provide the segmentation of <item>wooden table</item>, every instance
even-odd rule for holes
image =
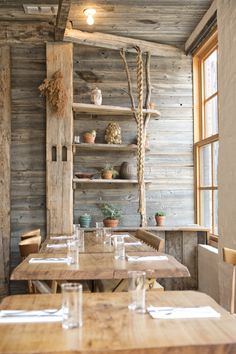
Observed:
[[[152,261],[130,262],[123,260],[115,260],[113,254],[114,253],[96,253],[80,254],[80,262],[79,267],[72,265],[50,263],[52,264],[29,263],[30,258],[49,258],[52,256],[48,253],[32,254],[28,257],[14,269],[11,275],[11,280],[79,280],[84,279],[88,280],[103,279],[124,279],[128,277],[128,270],[145,270],[149,278],[168,278],[189,277],[190,275],[187,267],[178,262],[174,257],[167,255],[168,259],[160,261]],[[129,252],[130,255],[163,255],[163,254],[156,252]],[[65,257],[65,254],[56,254],[52,257]]]
[[[113,253],[113,247],[103,243],[103,241],[96,236],[94,232],[85,232],[84,239],[84,250],[81,251],[81,253]],[[116,232],[117,235],[122,234],[126,234],[130,236],[125,238],[126,247],[126,251],[133,251],[152,252],[154,249],[150,246],[144,243],[140,240],[136,238],[132,235],[130,235],[126,232],[120,233]],[[58,249],[48,248],[47,247],[48,244],[62,244],[66,243],[66,240],[59,240],[51,239],[48,236],[42,245],[39,253],[61,253],[66,254],[67,248]],[[132,241],[133,242],[140,242],[140,245],[132,245]],[[129,242],[131,245],[128,245]]]
[[[210,297],[202,293],[190,291],[169,292],[147,293],[147,305],[151,304],[155,306],[183,306],[187,307],[198,306],[210,306],[222,314],[220,318],[165,320],[154,320],[147,314],[138,314],[129,312],[127,308],[128,300],[128,293],[109,293],[83,294],[83,328],[68,330],[63,330],[60,323],[26,324],[0,324],[1,339],[0,344],[0,353],[5,354],[61,353],[98,354],[171,354],[231,354],[236,353],[236,319],[231,316]],[[11,296],[4,299],[0,307],[2,309],[36,309],[59,308],[61,303],[61,295],[25,295]]]

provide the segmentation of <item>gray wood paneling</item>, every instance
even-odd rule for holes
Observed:
[[[192,93],[191,59],[184,55],[175,59],[171,58],[161,58],[151,57],[151,77],[153,88],[151,101],[155,103],[157,107],[161,112],[161,116],[159,120],[152,119],[147,130],[151,151],[146,154],[145,171],[146,178],[151,179],[153,183],[146,188],[148,225],[155,225],[153,214],[159,209],[163,209],[167,212],[166,224],[184,224],[193,223],[194,218],[193,205],[193,152],[192,148],[193,140]],[[104,104],[109,104],[123,106],[131,106],[127,94],[127,84],[121,59],[118,52],[114,51],[78,45],[74,45],[74,102],[90,103],[90,91],[96,86],[102,90]],[[78,222],[78,217],[85,212],[91,213],[94,221],[102,218],[98,205],[104,202],[111,202],[121,208],[123,213],[121,220],[121,225],[128,226],[138,226],[139,218],[137,214],[138,202],[138,196],[136,188],[132,186],[126,186],[125,189],[111,186],[103,190],[99,187],[89,186],[89,189],[83,188],[74,192],[74,220]],[[97,129],[97,142],[104,142],[104,132],[108,123],[113,120],[119,122],[122,130],[122,138],[124,143],[130,143],[134,141],[136,133],[136,124],[133,118],[123,117],[92,116],[88,115],[76,114],[74,124],[75,135],[81,135],[85,131],[91,129]],[[111,152],[77,152],[74,158],[74,171],[99,171],[107,161],[119,168],[122,162],[135,160],[134,154]],[[132,79],[135,84],[136,66],[135,55],[127,54]]]
[[[45,113],[45,100],[39,96],[39,92],[37,88],[46,76],[45,49],[44,45],[36,46],[16,45],[11,48],[12,64],[12,125],[11,148],[11,268],[13,268],[19,263],[20,259],[18,251],[18,245],[20,234],[28,230],[36,228],[40,228],[43,235],[45,234],[46,219],[45,172],[45,126],[46,122]],[[24,291],[24,285],[22,288],[18,285],[12,284],[12,292],[17,291]]]

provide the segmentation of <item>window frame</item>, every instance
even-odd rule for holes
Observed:
[[[194,96],[193,94],[194,102],[194,163],[195,169],[194,173],[195,191],[195,220],[197,224],[201,224],[201,215],[200,211],[201,199],[201,190],[210,190],[212,195],[212,211],[211,209],[212,217],[212,226],[214,231],[214,190],[218,190],[218,181],[216,186],[214,186],[214,177],[213,170],[214,164],[213,159],[214,159],[212,151],[213,143],[219,141],[219,133],[206,137],[205,136],[206,127],[205,110],[206,103],[215,97],[219,97],[218,85],[217,87],[217,91],[210,95],[209,97],[205,98],[204,66],[204,62],[214,51],[218,49],[217,30],[215,30],[196,51],[193,55],[193,86]],[[211,186],[205,187],[200,186],[200,147],[211,145],[211,172],[212,177]],[[212,239],[214,245],[217,241],[219,236],[210,232],[210,243]],[[219,121],[219,114],[218,116],[218,123]],[[218,110],[218,103],[217,108]]]

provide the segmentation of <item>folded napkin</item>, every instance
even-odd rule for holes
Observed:
[[[63,243],[59,244],[47,244],[46,248],[55,248],[53,249],[67,248],[67,244],[66,243]]]
[[[30,311],[18,310],[1,310],[0,313],[0,324],[3,323],[25,323],[29,322],[33,323],[50,322],[57,322],[62,321],[62,309],[58,310],[54,309],[48,309],[46,310],[34,310]]]
[[[159,261],[168,260],[168,257],[166,256],[129,256],[127,255],[126,257],[128,261],[132,262],[143,261]]]
[[[130,246],[141,245],[142,243],[138,241],[136,242],[125,242],[125,246]]]
[[[66,258],[31,258],[29,261],[29,263],[68,263],[68,259]]]
[[[132,237],[128,234],[114,234],[110,236],[113,238],[118,236],[121,237],[126,238],[130,238]]]
[[[216,312],[213,308],[209,306],[201,307],[183,308],[177,307],[155,307],[151,306],[147,308],[147,312],[151,315],[152,318],[157,319],[171,319],[192,318],[218,318],[221,316],[220,313]]]
[[[73,239],[73,236],[70,236],[63,235],[59,236],[50,236],[50,239],[55,240],[66,240]]]

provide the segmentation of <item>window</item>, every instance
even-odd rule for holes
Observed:
[[[218,98],[217,75],[217,58],[218,54],[217,47],[217,33],[215,32],[198,50],[195,54],[193,60],[194,88],[194,111],[195,127],[194,142],[196,177],[196,222],[210,228],[212,237],[218,236],[218,178],[217,174],[219,142],[218,127]]]

